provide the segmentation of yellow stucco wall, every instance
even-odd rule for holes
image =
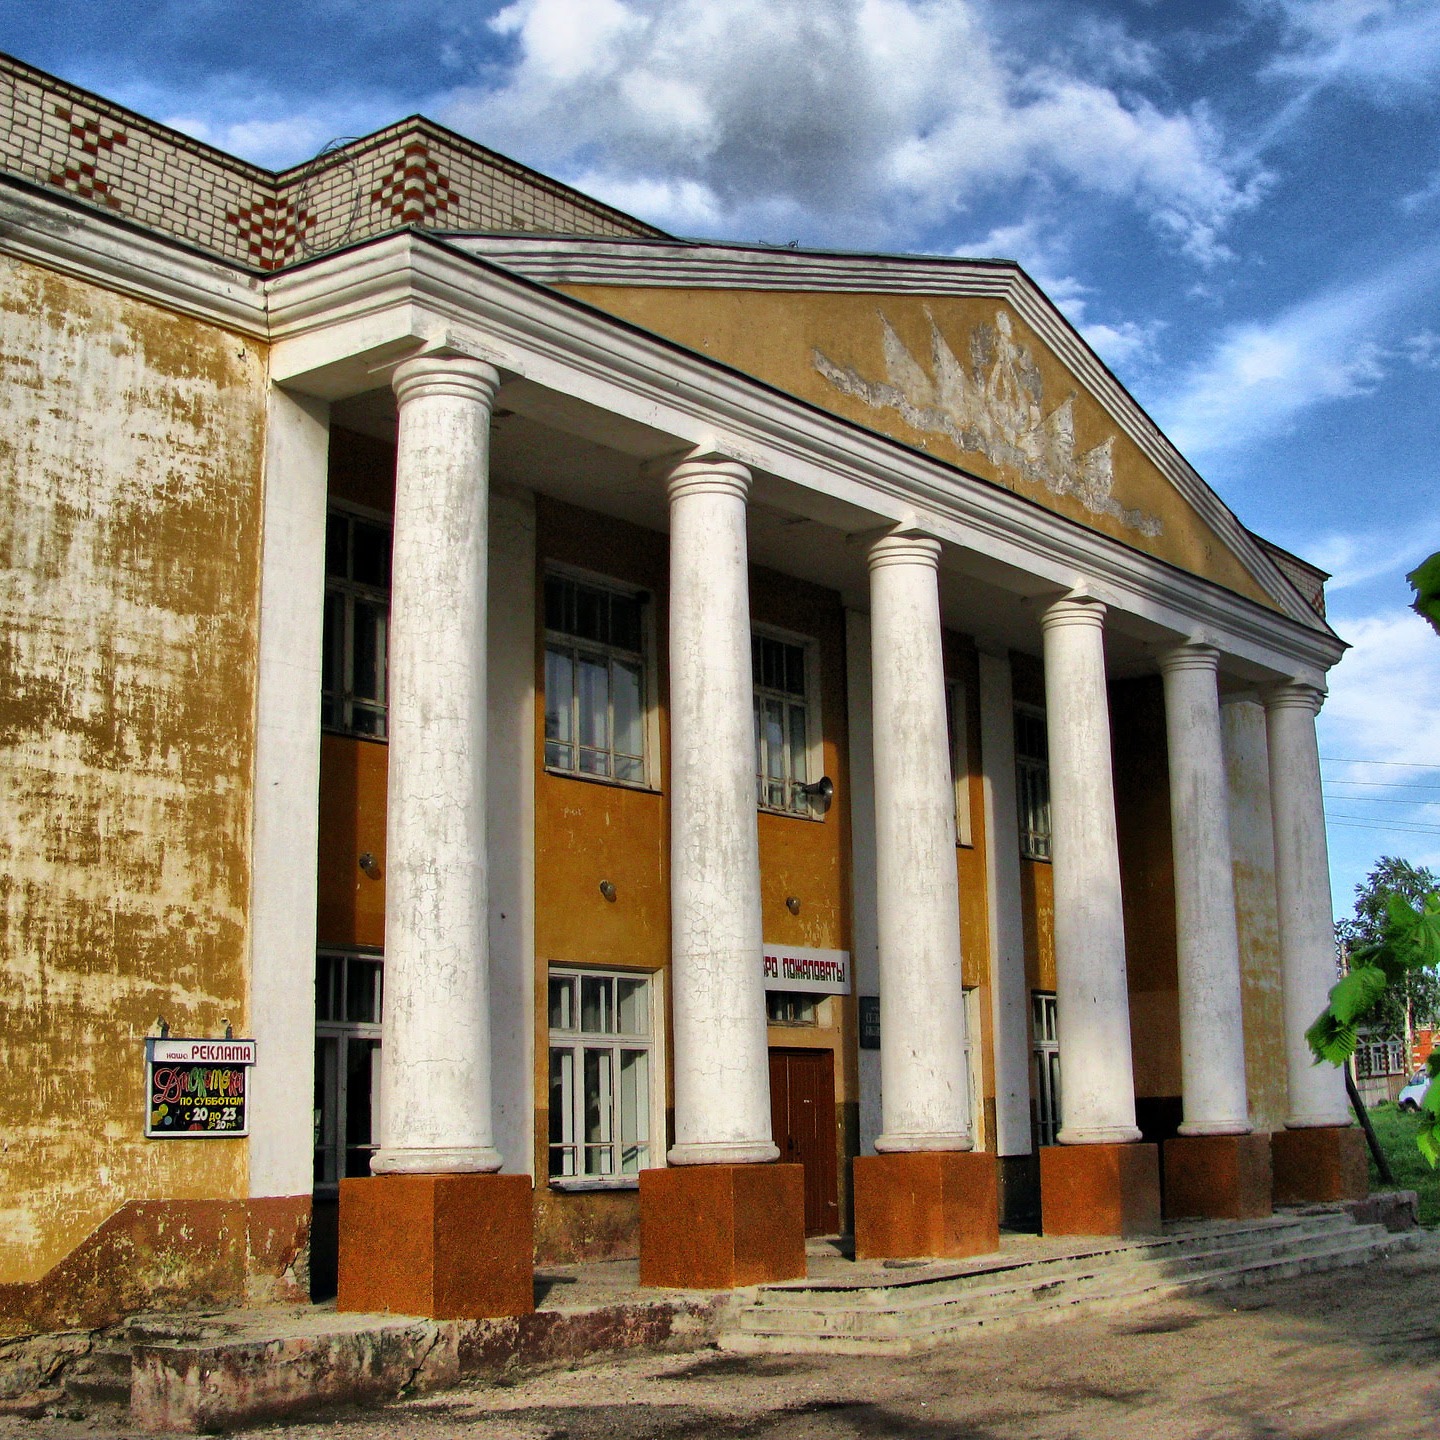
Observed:
[[[1232,552],[1052,352],[1009,307],[991,298],[584,285],[562,287],[585,302],[725,363],[809,402],[967,469],[1083,524],[1273,608],[1274,603]]]
[[[242,1197],[247,1184],[244,1140],[145,1141],[142,1039],[160,1014],[177,1034],[218,1034],[225,1018],[245,1034],[247,920],[265,359],[249,340],[5,257],[0,264],[0,764],[0,1281],[36,1279],[127,1200]]]

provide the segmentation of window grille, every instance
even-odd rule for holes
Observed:
[[[1053,993],[1032,992],[1032,1037],[1034,1073],[1034,1091],[1038,1144],[1055,1145],[1062,1122],[1061,1109],[1060,1061],[1057,1022],[1057,998]]]
[[[1048,742],[1046,720],[1043,712],[1029,707],[1017,707],[1015,719],[1018,812],[1021,853],[1028,858],[1047,859],[1051,857],[1051,829]]]
[[[379,954],[324,950],[317,955],[314,1102],[314,1183],[318,1189],[333,1192],[342,1177],[366,1176],[378,1141],[379,1058],[383,988],[383,961]]]
[[[545,765],[551,770],[639,784],[646,783],[645,735],[646,697],[642,597],[591,584],[561,574],[547,575],[544,590],[546,641],[545,678]]]
[[[388,617],[390,602],[391,532],[387,522],[334,507],[327,517],[325,590],[322,665],[322,726],[332,731],[372,739],[387,738]]]
[[[602,1179],[635,1176],[650,1164],[652,1026],[650,979],[645,976],[551,969],[548,990],[550,1038],[549,1063],[549,1173],[551,1178]]]

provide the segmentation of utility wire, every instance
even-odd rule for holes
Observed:
[[[1440,764],[1433,764],[1417,762],[1403,762],[1376,760],[1365,760],[1341,757],[1327,756],[1320,756],[1322,760],[1331,763],[1335,763],[1355,765],[1378,765],[1395,766],[1401,768],[1440,770]]]

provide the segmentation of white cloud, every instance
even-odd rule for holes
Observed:
[[[1333,616],[1334,627],[1354,646],[1330,673],[1328,699],[1319,716],[1318,728],[1326,782],[1334,896],[1338,912],[1347,913],[1353,888],[1381,854],[1401,855],[1416,864],[1440,869],[1440,838],[1423,827],[1440,827],[1440,808],[1423,802],[1440,801],[1440,791],[1417,787],[1440,785],[1440,653],[1440,641],[1425,623],[1407,609],[1393,609],[1355,617]]]
[[[823,235],[834,244],[902,244],[1005,185],[1051,185],[1135,207],[1175,246],[1205,265],[1225,257],[1223,235],[1233,216],[1255,202],[1264,177],[1240,172],[1216,123],[1201,109],[1168,109],[1078,71],[1089,53],[1108,49],[1110,70],[1137,84],[1148,76],[1154,53],[1112,25],[1096,31],[1072,60],[1026,64],[997,46],[985,0],[648,0],[514,0],[491,23],[513,43],[514,57],[497,81],[452,93],[439,118],[497,147],[606,193],[654,195],[656,220],[691,216],[714,231],[751,238]]]
[[[1334,533],[1298,542],[1298,552],[1332,575],[1325,588],[1330,595],[1365,584],[1382,576],[1392,577],[1397,593],[1404,593],[1402,577],[1427,555],[1440,547],[1440,516],[1423,516],[1405,533],[1403,553],[1397,549],[1397,538],[1393,531]]]
[[[1269,64],[1266,73],[1320,85],[1341,84],[1363,88],[1382,101],[1423,85],[1440,71],[1440,11],[1431,0],[1263,0],[1258,8],[1279,14],[1288,47]]]
[[[1378,275],[1294,305],[1269,321],[1237,324],[1224,333],[1211,355],[1183,377],[1174,391],[1154,406],[1158,419],[1176,444],[1190,456],[1239,449],[1289,428],[1301,414],[1315,406],[1368,393],[1383,381],[1389,366],[1401,358],[1410,359],[1415,347],[1395,338],[1389,328],[1396,310],[1416,293],[1434,286],[1438,249],[1432,248],[1409,256]]]

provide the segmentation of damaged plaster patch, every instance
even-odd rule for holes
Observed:
[[[1073,410],[1074,391],[1046,414],[1041,373],[1029,349],[1014,338],[1009,314],[998,310],[993,324],[980,323],[969,332],[967,366],[957,357],[927,309],[931,340],[930,371],[910,352],[883,312],[879,312],[887,379],[865,380],[853,367],[841,367],[817,349],[811,352],[815,369],[838,390],[878,410],[893,410],[916,431],[947,436],[962,450],[979,453],[1056,495],[1074,498],[1093,514],[1108,516],[1147,537],[1158,537],[1162,529],[1159,518],[1123,506],[1112,496],[1114,435],[1082,453],[1077,453]]]

